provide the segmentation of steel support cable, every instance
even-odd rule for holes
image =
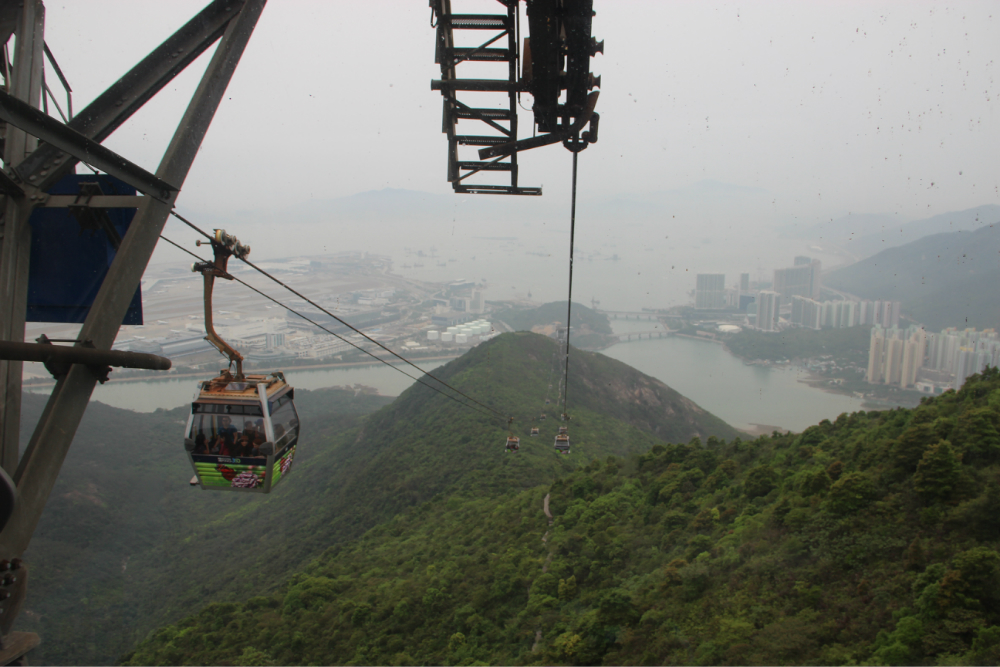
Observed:
[[[428,372],[422,369],[381,343],[371,338],[363,332],[324,308],[293,288],[254,264],[245,258],[237,258],[271,280],[361,336],[412,367],[472,402],[506,420],[506,415],[482,403],[471,397]],[[172,209],[171,214],[210,240],[215,239]]]
[[[569,359],[569,348],[571,321],[572,293],[574,253],[575,223],[575,211],[576,207],[578,151],[573,151],[572,182],[571,209],[571,219],[569,265],[568,298],[567,314],[564,382],[563,393],[563,402],[564,406],[563,413],[564,417],[568,416],[567,409]]]
[[[448,394],[412,375],[354,343],[288,306],[255,287],[235,276],[226,272],[225,277],[234,280],[313,325],[332,335],[378,361],[383,363],[413,380],[466,407],[491,417],[494,416],[474,406],[463,402],[453,396]],[[160,235],[161,239],[195,258],[201,262],[207,261],[196,254],[164,236]],[[449,385],[438,380],[445,386],[456,391]],[[496,415],[500,413],[493,411]],[[418,368],[422,372],[427,373]]]

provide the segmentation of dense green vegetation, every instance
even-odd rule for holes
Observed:
[[[929,236],[899,247],[888,249],[848,267],[833,271],[823,277],[824,284],[867,299],[890,299],[902,301],[902,312],[931,330],[937,331],[947,327],[1000,328],[1000,292],[994,288],[1000,280],[1000,270],[995,263],[1000,248],[1000,225],[988,225],[971,232],[954,232]]]
[[[841,365],[853,364],[866,365],[869,351],[871,331],[871,326],[858,326],[842,329],[820,329],[792,328],[779,332],[767,332],[745,329],[735,334],[724,336],[725,344],[734,355],[748,361],[761,359],[774,361],[813,358],[829,355]]]
[[[487,496],[470,487],[436,495],[372,529],[359,540],[333,548],[289,580],[279,591],[231,604],[215,604],[155,634],[126,659],[130,664],[552,664],[995,664],[1000,658],[1000,420],[1000,372],[994,368],[969,380],[962,390],[924,401],[917,409],[845,414],[796,434],[654,446],[649,452],[598,458],[549,484]],[[497,465],[523,469],[525,459],[517,454]],[[550,527],[541,509],[547,493],[555,519]]]
[[[993,368],[955,392],[924,401],[917,409],[845,414],[796,434],[654,446],[650,452],[601,458],[546,485],[489,499],[462,491],[437,496],[378,526],[358,541],[333,548],[289,580],[279,591],[233,604],[217,604],[159,631],[126,659],[131,664],[786,664],[996,664],[1000,657],[1000,411],[1000,372]],[[551,528],[542,512],[543,496],[549,493],[555,520]]]
[[[326,389],[317,391],[296,391],[296,402],[304,428],[294,476],[267,497],[204,492],[187,485],[192,472],[183,454],[181,442],[187,408],[138,413],[93,402],[88,408],[25,557],[32,567],[29,594],[16,629],[41,633],[44,642],[30,656],[39,664],[108,664],[129,649],[152,628],[186,614],[202,594],[219,600],[234,581],[250,581],[244,562],[231,546],[205,554],[196,539],[200,532],[216,532],[235,543],[248,534],[271,534],[275,544],[257,545],[255,556],[269,558],[270,577],[253,585],[270,590],[329,545],[302,539],[286,516],[299,511],[298,499],[309,494],[301,479],[329,466],[330,443],[339,433],[357,426],[360,418],[393,400],[344,389]],[[26,442],[44,406],[45,396],[24,394],[21,442]],[[283,534],[291,538],[286,545],[277,541]]]
[[[567,314],[567,302],[550,302],[534,308],[506,307],[495,312],[490,319],[504,322],[517,331],[540,331],[546,327],[565,326]],[[573,329],[570,342],[576,347],[594,349],[606,347],[613,332],[607,316],[579,303],[573,302],[571,315]]]
[[[574,454],[559,457],[552,448],[559,408],[544,401],[555,399],[561,369],[554,341],[532,333],[502,335],[434,371],[436,375],[504,415],[513,415],[524,446],[515,457],[503,454],[507,423],[500,416],[468,409],[419,384],[393,400],[341,390],[297,393],[304,436],[294,475],[268,496],[202,492],[186,485],[191,473],[180,447],[183,409],[140,415],[95,404],[89,409],[27,558],[33,565],[32,591],[20,628],[42,633],[41,663],[105,663],[130,649],[152,628],[185,616],[211,602],[235,602],[281,589],[291,575],[328,548],[351,542],[372,528],[440,494],[462,493],[471,498],[492,498],[546,484],[594,457],[647,451],[657,443],[701,437],[733,437],[736,431],[656,380],[602,355],[575,351],[569,391]],[[539,424],[542,437],[528,438],[528,427]],[[543,411],[551,418],[537,421]]]

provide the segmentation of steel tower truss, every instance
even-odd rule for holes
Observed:
[[[75,346],[109,352],[170,212],[267,0],[215,0],[74,116],[69,86],[44,42],[45,7],[41,0],[4,0],[0,2],[0,42],[16,36],[12,62],[0,55],[4,86],[0,91],[0,128],[3,132],[3,166],[0,182],[0,341],[23,344],[27,302],[31,212],[37,207],[69,204],[46,192],[81,161],[128,183],[143,194],[138,197],[94,197],[93,208],[136,207],[137,211],[82,326]],[[84,363],[72,363],[58,379],[32,437],[19,457],[19,443],[22,361],[0,359],[0,483],[0,487],[15,486],[13,509],[0,534],[0,571],[0,590],[9,582],[16,592],[0,591],[0,664],[10,664],[39,642],[37,636],[9,632],[23,600],[27,568],[18,560],[27,547],[100,375]],[[154,175],[108,149],[101,143],[215,42],[216,48]],[[47,56],[67,95],[65,113],[45,81],[43,60]],[[50,101],[66,123],[47,115]]]
[[[574,153],[597,141],[598,115],[594,111],[599,93],[590,91],[601,84],[589,71],[589,59],[604,48],[591,36],[592,0],[526,0],[530,37],[524,40],[523,54],[519,48],[519,0],[497,0],[506,10],[501,14],[457,14],[452,12],[452,0],[429,0],[436,29],[435,62],[441,66],[441,79],[432,81],[430,87],[443,95],[442,131],[448,138],[447,178],[456,193],[542,195],[541,188],[518,185],[518,153],[528,149],[561,142]],[[521,92],[532,95],[535,127],[544,134],[519,140],[517,110]],[[507,172],[510,184],[474,184],[466,179],[481,173]],[[467,71],[486,68],[473,63],[493,63],[504,66],[502,72],[495,67],[497,78],[463,78]],[[468,157],[465,147],[483,147]],[[469,38],[486,33],[485,41]]]

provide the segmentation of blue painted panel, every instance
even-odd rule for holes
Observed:
[[[117,252],[104,230],[84,230],[67,208],[38,208],[32,214],[30,220],[32,231],[27,312],[27,322],[46,322],[83,323]],[[74,195],[79,193],[81,182],[100,182],[102,193],[110,195],[136,195],[136,190],[118,179],[105,175],[69,175],[61,180],[48,191],[55,195]],[[119,236],[123,238],[136,212],[132,209],[106,209],[106,213]],[[122,324],[135,325],[143,323],[141,293],[138,287]]]

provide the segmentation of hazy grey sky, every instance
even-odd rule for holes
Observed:
[[[705,179],[761,188],[773,195],[776,219],[819,220],[851,211],[895,213],[906,220],[1000,201],[1000,116],[996,78],[1000,51],[1000,6],[995,2],[757,2],[717,3],[620,0],[595,0],[594,35],[606,41],[605,55],[594,58],[594,72],[603,75],[600,142],[580,155],[582,198],[683,188]],[[428,84],[440,74],[433,62],[434,37],[426,1],[270,0],[178,202],[184,210],[211,212],[250,208],[279,208],[290,201],[333,198],[386,187],[445,193],[445,140],[440,131],[441,98]],[[47,2],[47,40],[75,89],[75,107],[80,108],[205,5],[204,0]],[[162,92],[107,142],[113,149],[153,170],[203,64]],[[521,156],[523,185],[544,185],[546,198],[568,198],[570,156],[561,147],[547,147]],[[453,0],[454,9],[498,6],[488,1]]]

